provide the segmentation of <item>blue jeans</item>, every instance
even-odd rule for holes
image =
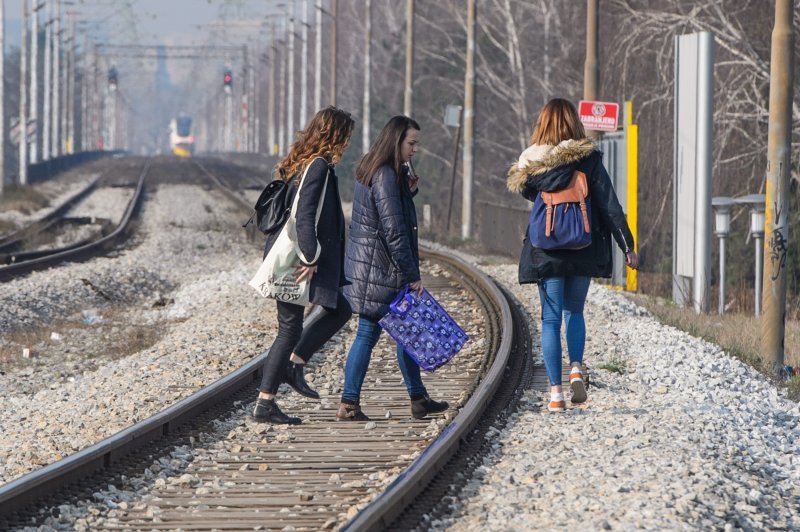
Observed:
[[[363,316],[359,316],[358,327],[355,340],[349,351],[345,366],[345,381],[342,396],[343,403],[359,404],[361,388],[367,372],[373,348],[377,343],[381,334],[382,330],[378,322]],[[412,399],[419,399],[427,393],[421,379],[419,367],[400,345],[397,345],[397,358],[399,367],[408,392]]]
[[[542,280],[539,284],[539,291],[542,310],[542,330],[541,343],[547,375],[552,386],[561,385],[562,375],[562,358],[561,333],[562,313],[566,326],[566,338],[570,363],[583,361],[586,334],[583,310],[591,279],[587,277],[550,277]]]

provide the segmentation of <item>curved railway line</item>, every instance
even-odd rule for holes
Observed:
[[[188,482],[153,483],[146,500],[111,510],[104,528],[124,530],[180,529],[187,530],[234,529],[278,529],[315,530],[342,527],[349,530],[381,530],[394,527],[408,528],[438,510],[433,502],[456,488],[465,471],[476,464],[484,442],[483,434],[513,402],[532,375],[528,326],[515,301],[475,267],[447,253],[424,250],[426,287],[452,305],[448,308],[459,323],[467,323],[481,334],[471,334],[476,347],[468,357],[461,354],[426,381],[433,396],[446,398],[453,407],[444,417],[415,421],[408,413],[408,400],[390,350],[375,354],[364,390],[366,412],[374,421],[368,424],[335,422],[338,390],[323,395],[322,400],[302,402],[303,425],[280,429],[246,420],[266,352],[226,377],[144,421],[90,447],[0,487],[0,528],[5,529],[35,524],[61,504],[88,499],[110,483],[117,485],[142,472],[176,446],[191,445],[194,455],[184,472]],[[198,435],[210,433],[219,422],[245,428],[235,439],[210,437],[213,445],[197,445]],[[201,164],[192,162],[233,201],[250,210],[250,204]]]

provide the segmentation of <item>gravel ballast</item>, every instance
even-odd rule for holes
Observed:
[[[588,403],[561,414],[548,413],[543,393],[529,390],[508,423],[488,434],[494,449],[452,505],[452,515],[428,523],[435,530],[520,530],[565,528],[606,529],[800,529],[800,408],[765,378],[714,345],[662,324],[620,294],[593,284],[587,304],[587,362],[593,371]],[[149,194],[133,246],[112,256],[63,266],[0,285],[0,327],[4,357],[10,358],[0,379],[4,407],[0,415],[0,482],[6,482],[93,443],[143,419],[241,366],[269,346],[275,333],[273,307],[245,284],[261,259],[258,246],[230,228],[241,221],[242,214],[217,193],[188,185],[163,185]],[[527,306],[538,331],[539,308],[535,288],[516,284],[516,264],[501,264],[477,257],[470,259],[514,291]],[[312,362],[312,382],[342,360],[347,343],[339,338],[333,341],[328,361]],[[182,461],[190,460],[188,449],[176,449],[162,468],[179,476]],[[113,495],[112,489],[97,496],[100,505],[139,504]],[[320,377],[314,386],[333,394],[338,383]],[[82,510],[82,528],[100,526]],[[64,518],[63,530],[76,528],[74,518]],[[116,201],[125,202],[129,192],[121,190]],[[30,349],[30,358],[22,359],[22,348]],[[350,322],[341,335],[353,334]],[[78,510],[64,508],[65,517]]]

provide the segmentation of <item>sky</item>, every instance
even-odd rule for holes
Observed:
[[[230,4],[235,2],[220,0],[131,0],[133,8],[139,19],[139,32],[151,42],[162,42],[166,44],[190,44],[193,40],[201,42],[203,30],[195,27],[216,19],[223,4]],[[78,19],[95,19],[107,16],[115,10],[108,6],[114,0],[62,0],[61,2],[72,1],[75,5],[63,6],[64,11],[73,10],[80,13]],[[18,0],[5,1],[6,17],[6,46],[18,46],[20,37],[20,23],[22,2]],[[266,1],[253,0],[248,2],[238,2],[249,5],[252,10],[267,5]],[[123,0],[115,0],[119,5]]]

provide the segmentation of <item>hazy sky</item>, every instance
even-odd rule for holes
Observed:
[[[193,40],[200,42],[205,41],[203,34],[206,30],[196,28],[196,25],[206,23],[218,18],[221,6],[225,5],[240,4],[247,10],[254,12],[268,9],[269,2],[262,0],[241,1],[232,0],[132,0],[133,8],[139,19],[138,26],[139,33],[149,42],[161,42],[171,44],[188,44]],[[62,0],[62,2],[72,1],[74,5],[64,5],[63,11],[73,10],[79,13],[76,18],[89,20],[108,17],[116,10],[109,6],[112,0]],[[6,32],[7,46],[17,46],[19,42],[19,33],[22,2],[18,0],[5,1],[6,15]],[[122,24],[122,18],[118,16],[109,19],[109,24],[114,20],[117,25]],[[123,0],[116,0],[116,4],[121,4]]]

